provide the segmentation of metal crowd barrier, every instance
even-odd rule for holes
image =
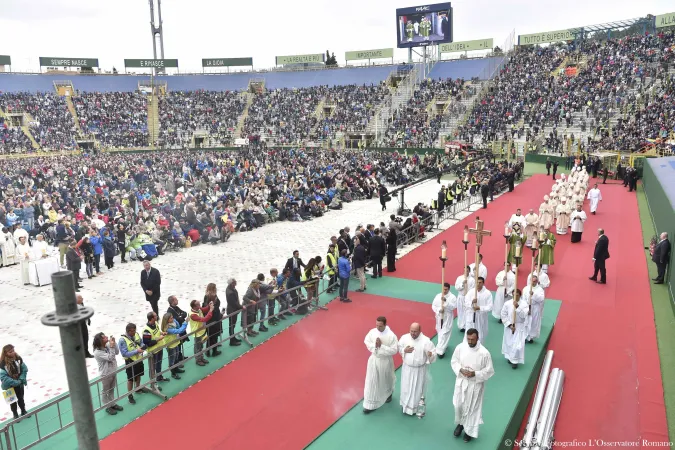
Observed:
[[[187,344],[194,341],[196,332],[191,331],[182,338],[180,346],[183,359],[170,366],[166,345],[162,346],[162,371],[154,373],[154,356],[160,352],[148,353],[134,363],[147,365],[139,387],[133,389],[132,394],[153,394],[163,400],[168,399],[159,388],[162,383],[156,380],[160,375],[169,378],[172,370],[183,366],[190,361],[197,361],[219,346],[227,344],[233,337],[241,337],[242,341],[253,347],[247,335],[248,328],[263,323],[273,317],[278,318],[283,314],[295,314],[299,308],[308,307],[307,314],[320,309],[327,310],[326,306],[321,304],[320,298],[328,289],[337,287],[338,283],[330,284],[325,280],[318,278],[310,281],[316,281],[316,295],[311,299],[302,296],[301,291],[308,282],[296,287],[268,295],[264,307],[268,313],[268,302],[272,301],[280,304],[278,299],[284,295],[289,305],[287,309],[277,311],[271,316],[266,316],[264,320],[260,320],[258,306],[253,304],[244,305],[242,309],[226,315],[219,322],[205,323],[206,332],[202,338],[203,348],[199,353],[188,356],[188,352],[193,353]],[[74,425],[69,391],[41,406],[29,411],[27,415],[8,422],[0,431],[0,450],[11,450],[28,449]],[[111,403],[103,403],[101,388],[103,378],[99,377],[89,381],[95,413],[105,409],[111,405],[128,398],[126,370],[129,365],[125,364],[117,367],[114,373],[105,377],[116,376],[114,399]],[[222,324],[217,343],[208,346],[208,329]],[[241,323],[233,335],[229,335],[229,321],[232,316]],[[248,323],[247,310],[256,307],[256,321]],[[297,292],[298,304],[292,304],[293,292]],[[137,324],[137,333],[142,334],[143,325]],[[183,380],[172,380],[173,383],[179,383]],[[135,407],[125,402],[125,407]],[[29,421],[34,421],[34,426],[29,426]],[[161,315],[156,325],[160,326]],[[190,384],[180,386],[186,389]]]

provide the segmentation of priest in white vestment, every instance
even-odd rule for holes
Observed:
[[[436,330],[438,337],[436,348],[436,353],[439,358],[443,358],[451,337],[452,329],[452,325],[454,317],[454,311],[457,307],[457,299],[450,291],[450,283],[444,283],[443,292],[436,295],[432,303],[432,309],[435,316],[436,326]]]
[[[505,302],[510,300],[515,286],[515,265],[511,265],[510,270],[508,263],[505,263],[504,270],[500,271],[495,280],[497,287],[493,303],[492,316],[501,323],[501,311]]]
[[[539,212],[539,225],[544,227],[546,229],[550,229],[554,222],[553,215],[553,210],[549,202],[549,196],[545,194],[544,198],[544,202],[540,205]]]
[[[453,404],[455,411],[455,425],[454,436],[459,437],[464,431],[464,441],[468,442],[472,439],[478,437],[479,426],[483,424],[482,413],[482,407],[485,389],[484,383],[495,374],[491,356],[489,352],[481,343],[482,338],[475,329],[467,330],[467,340],[458,345],[454,351],[451,362],[452,371],[457,375],[453,397]]]
[[[523,229],[526,236],[526,246],[531,247],[534,238],[538,231],[538,227],[539,217],[534,211],[534,209],[530,209],[529,213],[525,217],[525,221],[526,225]]]
[[[49,257],[52,253],[48,244],[44,240],[43,234],[38,234],[36,239],[33,243],[32,250],[32,259],[36,260],[45,258]],[[52,249],[55,247],[51,247]]]
[[[417,414],[421,398],[425,396],[428,379],[428,373],[430,364],[436,360],[436,354],[434,345],[429,338],[422,334],[421,327],[418,323],[413,323],[410,328],[410,333],[402,336],[398,343],[399,352],[403,358],[400,403],[404,414],[411,415]]]
[[[486,341],[488,334],[488,318],[493,306],[493,298],[492,294],[488,289],[484,287],[484,278],[478,277],[477,289],[471,289],[467,294],[464,301],[465,313],[465,326],[467,330],[473,328],[477,329],[482,341]],[[466,343],[466,334],[463,339]],[[476,298],[476,303],[473,302]]]
[[[32,251],[30,246],[29,246],[25,237],[21,236],[19,240],[19,243],[16,247],[16,257],[20,264],[21,275],[22,283],[26,285],[30,284],[29,270],[29,266],[31,258]]]
[[[0,249],[2,252],[2,262],[3,266],[9,266],[17,263],[18,261],[16,254],[16,244],[14,240],[13,236],[5,226],[0,233]]]
[[[514,223],[519,223],[520,225],[521,231],[525,229],[527,225],[525,217],[521,214],[521,209],[517,209],[516,213],[512,215],[509,221],[509,227],[513,228]]]
[[[516,289],[513,300],[505,303],[502,309],[501,316],[504,327],[504,331],[502,347],[502,353],[512,366],[513,370],[517,368],[518,364],[524,364],[524,351],[525,343],[528,333],[527,323],[529,316],[529,305],[521,300],[521,291]]]
[[[584,224],[587,219],[586,213],[582,209],[582,204],[577,204],[576,210],[572,212],[570,216],[571,228],[572,233],[571,240],[572,243],[576,243],[581,241],[583,230],[584,232]]]
[[[397,337],[386,324],[386,318],[382,316],[376,319],[376,327],[369,332],[365,338],[364,343],[371,354],[368,360],[364,392],[363,412],[367,414],[391,401],[396,379],[393,357],[398,351],[398,344]]]
[[[569,215],[570,215],[569,207],[566,202],[567,201],[566,197],[562,197],[561,202],[556,208],[556,230],[557,234],[562,235],[567,234],[570,223]]]
[[[602,197],[601,192],[598,187],[597,182],[592,189],[588,193],[587,197],[590,201],[590,211],[592,214],[596,214],[597,208],[600,200],[602,202]]]
[[[19,226],[15,231],[14,229],[13,237],[14,235],[14,240],[17,244],[20,242],[20,238],[23,237],[25,238],[27,244],[29,241],[29,235],[27,231],[23,228]]]
[[[457,291],[457,324],[458,328],[461,332],[465,332],[465,324],[466,318],[464,304],[465,297],[469,290],[474,289],[475,283],[475,278],[470,275],[471,271],[469,266],[466,266],[464,274],[456,278],[455,288]]]
[[[488,275],[488,272],[486,267],[482,262],[482,258],[483,260],[482,254],[479,254],[478,260],[479,264],[478,276],[483,278],[486,279]],[[475,273],[474,272],[476,263],[474,262],[469,265],[470,271],[470,275],[471,277],[475,277]]]
[[[538,278],[538,284],[545,292],[548,287],[550,287],[550,279],[546,273],[541,268],[538,264],[533,274]],[[527,285],[529,286],[531,283],[532,275],[532,271],[527,278]]]
[[[530,317],[528,321],[528,331],[527,342],[532,343],[534,339],[540,337],[541,325],[543,315],[545,294],[541,286],[539,286],[539,281],[537,276],[532,276],[531,279],[530,284],[522,290],[522,301],[529,305],[530,309],[529,313]]]

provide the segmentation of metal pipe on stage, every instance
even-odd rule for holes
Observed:
[[[553,394],[554,388],[556,385],[560,370],[557,368],[552,369],[543,403],[543,404],[539,418],[537,422],[535,437],[534,441],[531,443],[532,447],[529,447],[533,450],[541,450],[540,446],[543,441],[546,422],[548,418],[553,405]]]
[[[553,434],[556,420],[560,405],[563,392],[565,374],[564,371],[560,370],[556,382],[553,393],[553,402],[546,425],[544,429],[544,436],[541,445],[542,449],[547,450],[552,450],[554,439]]]
[[[549,379],[554,351],[552,350],[548,350],[542,366],[538,383],[536,388],[535,395],[530,414],[527,424],[525,433],[520,448],[524,449],[532,445],[536,427],[545,393],[547,383]]]

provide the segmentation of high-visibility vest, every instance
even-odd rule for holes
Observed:
[[[133,340],[125,335],[120,336],[125,341],[127,348],[129,352],[140,349],[141,347],[142,340],[139,334],[136,333]],[[138,353],[128,358],[124,358],[134,361],[138,360],[142,358],[142,353]]]
[[[327,257],[329,263],[329,267],[331,267],[328,271],[328,275],[332,276],[335,274],[335,270],[337,267],[337,261],[334,254],[333,253],[329,253],[328,252]]]
[[[161,346],[164,344],[159,325],[155,324],[155,328],[154,329],[147,325],[146,325],[143,332],[149,332],[151,335],[153,340],[158,343],[153,346],[151,346],[146,349],[150,352],[155,353],[161,348]]]
[[[446,193],[446,201],[449,202],[453,202],[454,200],[454,194],[452,191],[452,189],[448,189]]]
[[[462,186],[460,184],[456,184],[455,188],[456,196],[460,196],[462,193]]]
[[[471,184],[472,186],[476,186],[477,185],[477,181],[475,177],[473,175],[471,178]]]
[[[176,334],[171,334],[167,333],[167,335],[163,338],[164,340],[164,344],[168,347],[166,348],[172,349],[180,345],[180,340],[178,335]]]
[[[437,200],[432,200],[431,203],[431,208],[434,209],[438,209],[438,204]]]
[[[189,317],[190,331],[195,334],[195,338],[201,338],[206,332],[206,330],[203,322],[200,322],[192,319],[192,315],[196,315],[200,317],[205,317],[199,307],[197,311],[192,310]]]

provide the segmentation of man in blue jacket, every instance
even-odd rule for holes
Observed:
[[[348,257],[347,258],[348,250],[346,249],[341,250],[341,255],[338,261],[338,274],[340,282],[339,293],[341,303],[342,302],[348,303],[352,301],[347,297],[351,267]]]

